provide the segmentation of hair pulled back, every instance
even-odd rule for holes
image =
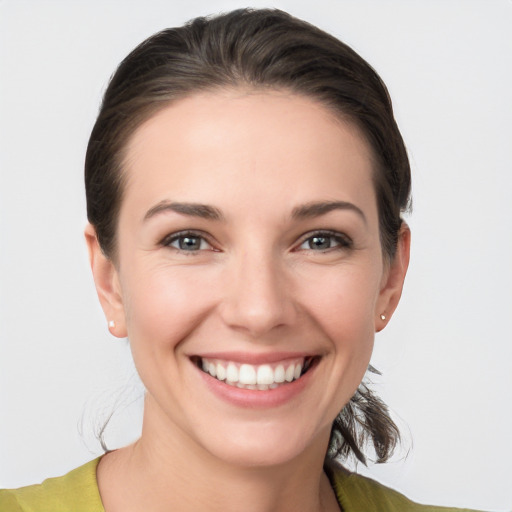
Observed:
[[[377,200],[383,254],[390,259],[394,256],[402,222],[401,213],[409,207],[410,187],[410,168],[405,147],[394,118],[390,97],[384,84],[372,67],[349,47],[334,37],[307,23],[278,10],[262,9],[240,9],[220,16],[196,18],[182,27],[163,30],[144,41],[122,61],[109,83],[88,144],[85,165],[85,178],[88,219],[95,228],[99,243],[104,253],[114,260],[116,256],[116,230],[125,181],[123,165],[127,144],[131,136],[140,125],[171,102],[195,93],[222,88],[281,89],[315,99],[347,121],[357,126],[372,149],[374,161],[374,182]],[[386,406],[363,384],[333,423],[329,455],[346,457],[352,452],[359,460],[366,462],[362,451],[367,441],[372,442],[379,463],[390,456],[399,438],[398,429],[390,418]]]

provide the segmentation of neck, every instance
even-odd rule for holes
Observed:
[[[247,466],[221,460],[195,444],[179,430],[161,435],[162,430],[145,418],[143,432],[140,440],[130,446],[107,455],[100,465],[98,476],[102,498],[107,512],[139,510],[194,512],[201,510],[207,511],[238,512],[242,510],[249,512],[288,512],[338,510],[332,490],[323,469],[324,456],[328,440],[328,432],[310,446],[299,457],[273,465]]]

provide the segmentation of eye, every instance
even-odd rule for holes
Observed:
[[[205,237],[200,234],[192,232],[183,232],[179,233],[175,233],[167,237],[162,241],[162,245],[168,246],[178,250],[178,251],[191,253],[206,250],[213,250],[211,244],[207,241]]]
[[[331,249],[344,249],[352,247],[352,241],[344,234],[333,232],[318,232],[309,236],[303,240],[299,247],[300,250],[309,250],[321,252],[330,250]]]

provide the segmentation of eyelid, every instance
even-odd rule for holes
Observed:
[[[318,230],[311,231],[301,236],[298,243],[296,245],[294,250],[309,250],[314,251],[311,249],[301,249],[301,247],[305,242],[311,238],[316,237],[329,237],[334,239],[339,242],[339,246],[327,249],[323,251],[319,250],[313,252],[325,252],[330,250],[341,249],[349,249],[353,247],[353,240],[349,236],[342,232],[325,229],[320,229]]]
[[[177,240],[182,237],[186,237],[188,236],[202,239],[210,246],[209,249],[202,249],[205,250],[209,250],[218,251],[215,246],[210,235],[202,230],[188,229],[170,233],[163,237],[159,243],[159,245],[166,247],[171,247],[171,243]],[[188,252],[192,253],[202,251],[181,251],[175,248],[175,250],[182,252]]]
[[[349,236],[342,232],[326,229],[318,229],[306,233],[300,237],[299,241],[295,244],[294,251],[301,250],[301,245],[305,243],[308,239],[315,237],[329,237],[334,239],[339,243],[338,247],[329,248],[324,251],[335,250],[336,248],[345,249],[349,249],[353,247],[353,241]],[[209,234],[201,230],[193,229],[186,229],[170,233],[163,237],[159,243],[159,245],[166,247],[170,247],[172,243],[182,237],[188,237],[186,236],[201,238],[210,246],[208,249],[203,249],[196,251],[181,251],[190,253],[203,251],[206,250],[219,251]],[[181,250],[176,248],[174,249],[179,251]],[[321,250],[314,252],[322,252]]]

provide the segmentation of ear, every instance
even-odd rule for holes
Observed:
[[[99,244],[95,229],[90,223],[85,228],[85,237],[88,248],[89,258],[98,297],[107,320],[110,332],[117,337],[122,338],[127,336],[124,307],[118,273],[113,261],[104,254]]]
[[[387,269],[385,270],[378,299],[376,304],[375,315],[375,331],[379,332],[386,326],[395,310],[398,305],[402,292],[404,282],[409,263],[410,251],[411,233],[407,224],[404,221],[400,229],[396,253],[393,259],[387,263]]]

